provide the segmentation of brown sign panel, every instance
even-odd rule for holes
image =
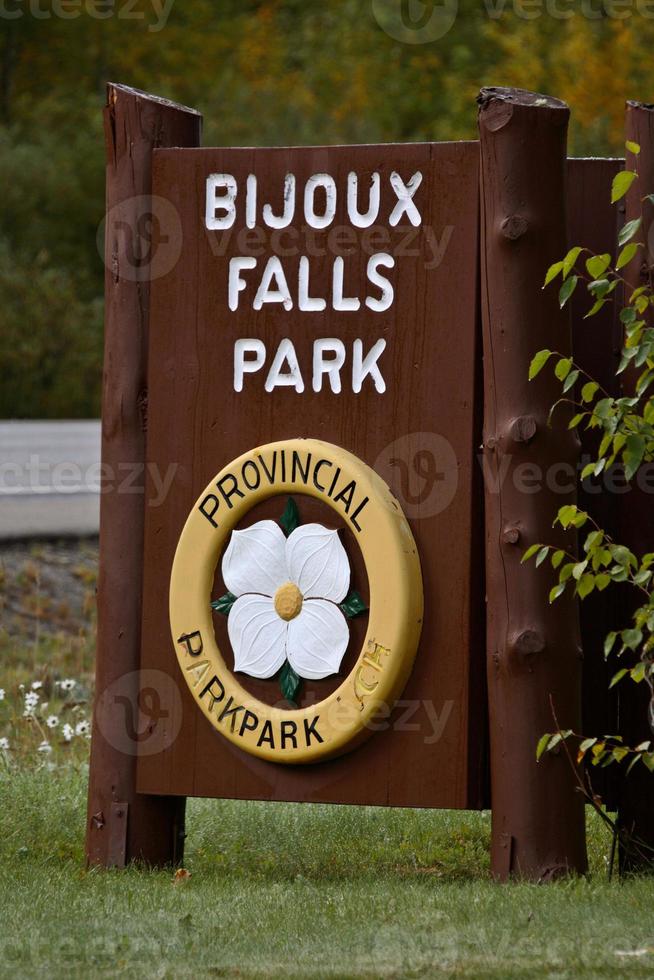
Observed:
[[[478,144],[460,143],[276,149],[161,149],[153,154],[153,246],[161,251],[152,261],[149,364],[147,501],[141,668],[169,673],[181,691],[162,722],[177,734],[160,752],[138,757],[138,791],[153,794],[472,808],[484,803],[486,733],[483,634],[483,562],[481,474],[475,460],[480,438],[476,374],[478,367]],[[391,487],[406,516],[418,547],[424,587],[424,624],[414,667],[393,711],[376,719],[371,736],[345,755],[312,764],[284,765],[248,754],[215,730],[199,709],[182,676],[170,632],[168,596],[173,559],[185,522],[201,492],[230,462],[264,444],[300,438],[318,439],[344,449],[374,469]],[[370,606],[368,578],[353,523],[319,498],[295,495],[301,521],[340,529],[356,589]],[[350,621],[351,636],[337,677],[304,681],[296,696],[299,707],[322,701],[333,693],[356,662],[366,628],[364,614]],[[238,675],[251,697],[272,705],[282,698],[276,681]],[[287,503],[287,494],[257,503],[239,527],[267,518],[278,521]],[[226,617],[217,611],[212,618],[216,641],[233,667]],[[213,599],[226,593],[221,561],[217,561]]]

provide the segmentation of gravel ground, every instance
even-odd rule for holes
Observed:
[[[78,634],[92,625],[95,617],[95,590],[97,578],[98,546],[96,539],[39,542],[0,542],[0,620],[2,633],[15,637],[34,633],[35,623],[43,634]]]

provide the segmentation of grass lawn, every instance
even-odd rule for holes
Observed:
[[[26,556],[13,552],[0,568],[0,690],[0,735],[9,747],[0,750],[0,977],[79,978],[98,977],[328,977],[613,978],[654,976],[654,877],[607,882],[606,867],[609,840],[598,820],[589,818],[590,874],[586,879],[572,879],[541,886],[518,883],[497,886],[488,877],[489,814],[192,800],[188,806],[187,877],[176,881],[171,870],[86,871],[83,856],[93,616],[87,593],[93,582],[93,551],[61,565],[61,555],[36,550]],[[64,605],[58,592],[60,580],[73,600]]]
[[[88,872],[83,865],[85,771],[69,764],[53,770],[15,771],[0,777],[0,975],[10,977],[209,977],[213,976],[274,977],[651,977],[654,973],[654,878],[607,883],[604,867],[605,838],[596,825],[591,828],[593,874],[586,880],[570,880],[542,886],[522,884],[495,885],[487,878],[488,815],[192,800],[190,805],[186,865],[192,876],[176,883],[171,871]]]

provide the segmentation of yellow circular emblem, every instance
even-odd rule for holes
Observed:
[[[247,753],[272,761],[290,764],[311,763],[347,752],[371,733],[380,711],[387,713],[405,685],[415,657],[422,624],[424,590],[415,539],[397,501],[381,478],[356,456],[334,445],[311,438],[276,442],[251,450],[225,467],[199,496],[182,530],[173,564],[170,587],[170,623],[180,668],[199,707],[214,728]],[[349,566],[337,534],[313,523],[285,538],[281,529],[270,520],[240,532],[237,526],[252,507],[268,498],[285,494],[308,495],[326,502],[348,524],[362,552],[371,592],[367,631],[354,666],[333,693],[321,701],[295,710],[272,706],[249,695],[228,665],[216,641],[212,619],[211,596],[215,570],[221,555],[230,604],[228,624],[236,669],[263,679],[291,667],[302,677],[316,679],[337,672],[349,631],[338,604],[349,586]]]

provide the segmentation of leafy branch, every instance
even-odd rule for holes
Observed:
[[[618,250],[614,260],[608,252],[598,255],[576,245],[563,258],[548,268],[543,289],[560,278],[558,302],[563,309],[581,284],[585,284],[589,306],[584,318],[593,317],[620,292],[625,295],[619,317],[625,334],[617,376],[629,369],[634,394],[613,396],[569,356],[547,349],[536,352],[529,369],[529,379],[533,381],[550,362],[555,376],[562,386],[562,397],[553,404],[549,417],[562,404],[573,407],[568,429],[597,430],[598,441],[596,456],[581,470],[580,479],[598,476],[616,467],[630,484],[644,464],[654,461],[654,329],[652,325],[654,294],[651,282],[632,290],[620,271],[641,256],[646,245],[635,239],[642,227],[642,217],[626,222],[618,234]],[[586,528],[581,555],[543,543],[530,545],[521,561],[534,560],[537,567],[548,561],[557,577],[548,594],[551,604],[567,593],[583,599],[616,583],[625,583],[636,590],[642,599],[628,627],[608,633],[604,643],[604,657],[632,657],[628,665],[620,664],[610,680],[610,689],[626,678],[636,683],[646,682],[654,691],[654,551],[638,556],[624,545],[616,542],[584,511],[571,503],[560,508],[553,524],[573,532]],[[628,772],[639,761],[654,773],[654,750],[649,740],[632,747],[623,744],[621,736],[586,737],[571,730],[561,730],[557,724],[556,732],[544,734],[537,745],[537,758],[571,741],[577,744],[576,763],[589,761],[594,767],[626,762]],[[614,176],[611,193],[612,204],[620,201],[638,178],[637,171],[625,170]],[[636,143],[627,143],[629,152],[637,156],[640,149]],[[654,204],[654,195],[649,194],[643,200]],[[650,703],[650,726],[654,716]]]

